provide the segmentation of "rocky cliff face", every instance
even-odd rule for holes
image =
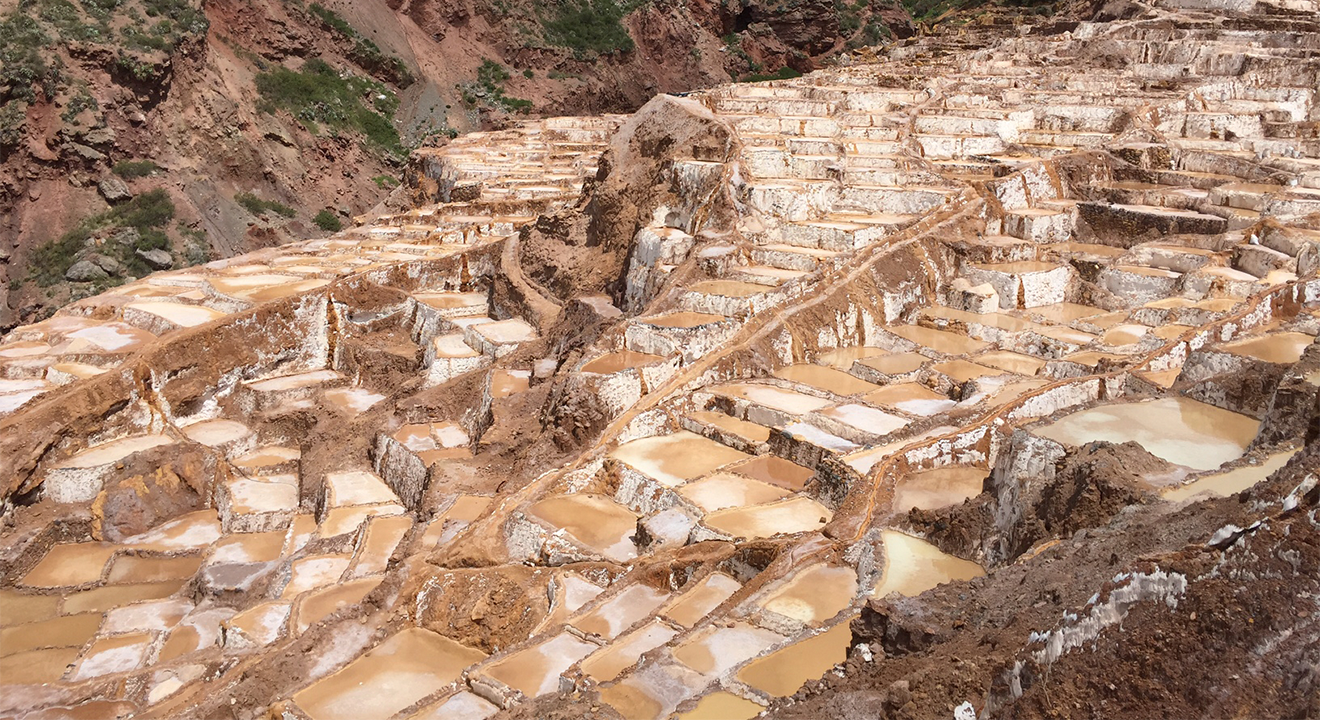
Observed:
[[[808,71],[839,52],[892,34],[871,6],[805,2],[567,2],[556,5],[488,0],[289,3],[272,0],[130,0],[110,6],[89,0],[54,0],[37,5],[7,3],[0,15],[4,67],[0,97],[0,330],[39,319],[60,305],[149,272],[228,256],[336,228],[374,206],[395,184],[405,150],[421,141],[474,129],[503,126],[520,117],[633,110],[658,92],[680,92],[764,73]],[[887,22],[903,33],[903,11],[888,9]]]

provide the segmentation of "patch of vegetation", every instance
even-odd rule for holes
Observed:
[[[512,77],[501,64],[484,57],[482,65],[478,69],[476,83],[465,83],[460,86],[464,101],[473,106],[482,105],[507,112],[527,113],[533,108],[532,101],[509,96],[505,94],[504,83]]]
[[[61,114],[61,119],[67,123],[71,123],[85,110],[89,109],[95,112],[99,112],[99,104],[95,99],[88,91],[85,85],[79,87],[78,92],[65,103],[65,108]]]
[[[788,66],[784,66],[774,73],[770,74],[749,74],[742,77],[738,82],[761,82],[775,80],[781,80],[801,77],[802,73]]]
[[[112,172],[121,177],[128,179],[134,179],[148,176],[160,169],[158,165],[152,161],[148,160],[122,160],[115,163],[112,168]]]
[[[280,107],[288,111],[313,133],[318,132],[318,126],[324,125],[336,131],[355,131],[365,136],[370,144],[385,151],[394,159],[402,157],[404,150],[392,120],[398,106],[398,97],[379,83],[371,79],[350,75],[343,77],[321,59],[307,60],[299,72],[278,66],[256,75],[256,84],[263,101],[258,108],[269,113]],[[370,107],[363,102],[363,98],[371,98]]]
[[[27,104],[17,99],[0,105],[0,147],[4,147],[16,145],[23,139],[25,133]]]
[[[175,207],[166,190],[159,188],[140,194],[125,203],[83,220],[78,226],[56,239],[35,248],[31,257],[31,278],[45,288],[63,280],[66,272],[78,259],[78,254],[94,235],[122,239],[115,242],[107,241],[99,248],[100,252],[116,260],[125,273],[139,276],[152,271],[137,254],[138,249],[144,251],[170,248],[170,241],[164,229],[175,215]]]
[[[392,83],[400,88],[405,88],[415,82],[415,78],[401,59],[386,54],[371,40],[363,36],[344,19],[332,10],[317,3],[312,3],[307,9],[321,21],[322,25],[354,44],[348,55],[353,62],[379,78]]]
[[[335,213],[328,209],[323,209],[314,216],[313,221],[321,230],[329,232],[336,232],[342,229],[342,222]]]
[[[386,175],[378,175],[372,178],[372,180],[379,188],[386,189],[391,189],[399,185],[399,180],[392,176]]]
[[[296,217],[296,210],[277,201],[264,200],[251,193],[244,192],[235,195],[234,200],[256,217],[269,212],[288,218]]]
[[[60,78],[59,68],[48,64],[45,60],[45,49],[52,40],[35,19],[23,12],[21,5],[0,22],[0,101],[7,103],[14,100],[21,100],[31,103],[37,98],[34,87],[40,89],[46,97],[53,97]]]
[[[621,20],[641,3],[635,0],[562,0],[551,17],[541,17],[546,39],[553,44],[571,49],[580,58],[586,58],[593,54],[606,54],[614,52],[631,52],[636,45]]]
[[[184,239],[184,246],[183,259],[185,266],[193,266],[210,262],[211,256],[210,243],[207,235],[204,231],[188,227],[180,221],[177,228],[179,233]]]

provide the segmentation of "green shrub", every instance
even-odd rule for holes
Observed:
[[[40,84],[47,97],[51,97],[59,80],[59,69],[48,66],[43,58],[45,49],[51,40],[35,19],[23,13],[20,7],[0,22],[0,89],[0,103],[16,99],[32,102],[37,99],[33,87]]]
[[[387,175],[379,175],[372,178],[372,181],[379,187],[383,189],[395,188],[400,182],[395,177]]]
[[[313,221],[321,230],[329,232],[336,232],[342,229],[342,223],[337,215],[333,212],[327,209],[323,209],[316,214]]]
[[[482,104],[509,112],[529,112],[534,104],[528,100],[507,96],[502,85],[512,76],[502,65],[485,57],[482,64],[478,69],[476,86],[469,82],[466,87],[460,86],[465,101],[473,105]]]
[[[86,219],[57,239],[36,247],[30,259],[31,276],[40,286],[47,287],[61,281],[69,268],[77,259],[77,254],[93,234],[104,231],[108,233],[120,228],[131,228],[137,232],[137,238],[131,245],[115,246],[106,245],[105,253],[118,249],[117,261],[130,273],[140,277],[152,271],[137,255],[137,250],[169,249],[170,241],[164,230],[175,214],[175,207],[167,191],[158,188],[147,192],[141,193],[128,202]]]
[[[591,52],[597,53],[628,52],[634,49],[635,43],[621,21],[633,7],[630,3],[621,4],[616,0],[562,0],[554,17],[542,20],[547,40],[556,45],[569,48],[581,55]]]
[[[788,66],[784,66],[772,74],[750,74],[741,78],[739,82],[761,82],[775,80],[781,80],[801,77],[802,73]]]
[[[266,110],[281,108],[290,112],[314,133],[319,124],[337,130],[352,130],[365,135],[372,144],[397,157],[405,152],[391,120],[398,106],[398,98],[384,86],[370,79],[354,76],[344,78],[320,58],[307,61],[299,73],[280,66],[256,75],[256,84]],[[373,97],[371,108],[363,104],[362,97]]]
[[[133,179],[148,176],[161,168],[151,160],[122,160],[115,163],[111,171],[122,178]]]
[[[234,200],[252,214],[258,216],[270,212],[288,218],[296,217],[296,210],[277,201],[270,201],[259,198],[253,194],[244,192],[235,195]]]

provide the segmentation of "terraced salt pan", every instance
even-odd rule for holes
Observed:
[[[284,599],[291,599],[307,591],[327,586],[338,581],[348,567],[351,560],[350,555],[318,555],[301,558],[292,563],[289,582],[284,588],[280,597]]]
[[[340,379],[341,375],[335,371],[323,369],[247,382],[247,386],[253,390],[264,393],[301,389],[320,385]]]
[[[1242,491],[1264,480],[1287,463],[1299,450],[1291,450],[1270,455],[1261,463],[1254,465],[1248,465],[1223,472],[1203,476],[1183,485],[1165,490],[1162,494],[1164,499],[1175,502],[1197,497],[1226,497]]]
[[[599,636],[606,639],[612,639],[626,629],[649,615],[669,598],[669,593],[640,584],[633,584],[587,613],[572,621],[573,626],[585,633]]]
[[[985,574],[983,568],[975,563],[946,554],[926,541],[893,530],[883,530],[882,535],[885,551],[885,564],[883,573],[872,593],[873,597],[881,598],[893,593],[905,596],[915,596],[946,582],[971,579]]]
[[[636,557],[636,547],[631,538],[636,531],[637,516],[611,499],[603,496],[587,494],[571,494],[547,498],[531,506],[528,513],[548,523],[553,527],[562,529],[584,546],[616,561],[625,562]]]
[[[231,461],[234,466],[242,470],[258,472],[266,468],[276,467],[299,460],[301,456],[300,449],[277,446],[267,446],[256,450]]]
[[[363,471],[346,471],[326,474],[325,481],[326,507],[332,507],[392,503],[398,500],[392,490],[376,475]]]
[[[126,539],[123,544],[137,546],[138,549],[162,551],[206,548],[220,538],[222,533],[218,516],[213,509],[197,511],[180,516],[146,532]]]
[[[1026,312],[1047,322],[1065,325],[1069,325],[1076,321],[1096,316],[1106,312],[1102,309],[1087,305],[1067,302],[1035,307],[1028,310]]]
[[[380,584],[382,578],[376,577],[348,581],[309,592],[298,598],[292,616],[294,618],[293,629],[297,634],[303,633],[312,626],[342,608],[358,605],[366,596]]]
[[[132,671],[139,667],[146,658],[153,638],[150,633],[135,633],[100,638],[85,652],[81,661],[71,673],[70,678],[75,681],[86,680],[111,674]]]
[[[176,557],[164,557],[121,555],[113,559],[106,581],[111,584],[126,583],[149,583],[170,580],[179,580],[190,578],[200,566],[203,558],[199,555],[188,555]]]
[[[716,323],[724,322],[727,318],[717,315],[687,311],[682,311],[666,315],[638,319],[638,322],[659,327],[666,327],[682,329],[690,329]]]
[[[653,620],[637,630],[622,637],[582,661],[581,668],[585,674],[600,682],[606,682],[614,679],[622,672],[635,664],[640,656],[666,643],[677,634],[676,630],[657,620]]]
[[[280,531],[253,533],[235,533],[227,535],[215,543],[206,561],[207,565],[218,564],[269,562],[281,556],[285,540],[285,533]]]
[[[462,691],[407,718],[407,720],[485,720],[499,713],[500,708],[470,692]]]
[[[955,333],[914,325],[903,325],[886,327],[889,332],[922,346],[943,354],[952,355],[970,354],[988,347],[988,343]]]
[[[356,415],[366,411],[381,401],[385,399],[385,395],[373,392],[362,387],[329,389],[325,391],[325,398],[331,406],[350,415]]]
[[[454,448],[469,445],[470,437],[462,427],[453,423],[426,423],[402,426],[392,437],[414,452],[420,452],[442,448]]]
[[[342,669],[295,694],[294,702],[314,720],[385,720],[457,679],[465,668],[485,658],[485,654],[430,631],[419,628],[410,628],[396,634]]]
[[[183,581],[173,580],[164,582],[106,586],[67,595],[62,602],[61,611],[66,614],[89,613],[101,613],[136,602],[159,599],[173,595],[184,585]]]
[[[243,424],[232,420],[222,419],[201,422],[182,428],[182,433],[190,439],[201,444],[211,447],[216,447],[239,440],[251,434],[250,430]]]
[[[710,626],[697,631],[674,648],[672,654],[679,662],[706,677],[719,677],[738,665],[759,654],[784,639],[779,634],[742,622],[738,621],[724,626]]]
[[[124,310],[136,310],[162,318],[170,323],[184,328],[198,326],[225,317],[225,313],[201,305],[186,305],[178,303],[155,301],[129,303],[124,306]]]
[[[679,488],[678,493],[692,502],[706,512],[712,512],[726,508],[761,504],[781,499],[790,494],[787,490],[739,475],[726,472],[719,472],[703,479],[689,483]]]
[[[794,492],[802,490],[815,474],[814,470],[797,464],[774,455],[766,454],[729,466],[728,471]]]
[[[713,388],[713,392],[727,396],[739,398],[792,415],[800,415],[819,410],[831,404],[828,400],[805,394],[772,386],[746,383],[735,383]]]
[[[850,605],[857,592],[857,574],[851,567],[819,564],[801,570],[787,582],[769,594],[759,603],[762,608],[806,624],[816,625],[832,618]]]
[[[719,572],[715,572],[701,580],[675,600],[663,611],[663,615],[673,621],[687,628],[692,627],[741,588],[740,583],[730,576]]]
[[[821,365],[845,371],[850,368],[857,361],[862,359],[889,355],[890,351],[883,348],[862,346],[855,346],[836,349],[825,352],[819,356],[818,361]]]
[[[207,278],[207,283],[220,294],[239,296],[256,290],[301,282],[304,278],[294,275],[269,274],[261,271],[267,270],[266,266],[256,266],[250,269],[257,271],[249,274],[236,274],[226,277]]]
[[[482,672],[531,698],[558,690],[560,675],[572,665],[596,650],[599,646],[582,640],[565,631],[541,643],[498,660],[485,667]]]
[[[726,691],[716,691],[701,698],[692,709],[675,715],[677,720],[750,720],[764,711],[766,707]]]
[[[663,361],[663,357],[646,353],[636,352],[627,349],[603,355],[581,366],[581,373],[610,374],[657,363]]]
[[[977,364],[999,369],[1007,372],[1029,376],[1034,376],[1046,365],[1046,361],[1038,358],[1009,351],[993,351],[976,356],[974,359]]]
[[[55,465],[56,469],[84,469],[98,467],[115,463],[135,453],[173,443],[172,439],[163,435],[142,435],[91,447]]]
[[[149,332],[121,322],[107,322],[101,324],[88,327],[69,333],[67,338],[87,341],[106,351],[113,352],[126,352],[137,348],[155,339],[156,336]]]
[[[102,617],[97,612],[57,617],[21,624],[12,623],[6,618],[4,627],[0,631],[0,657],[46,648],[62,648],[66,647],[81,648],[95,636],[101,624]]]
[[[931,510],[951,506],[981,493],[984,479],[989,473],[987,469],[970,466],[950,466],[906,474],[895,485],[892,506],[896,512],[906,512],[913,508]]]
[[[960,359],[934,364],[931,369],[947,376],[956,383],[965,383],[971,380],[991,376],[999,375],[1003,373],[997,369]]]
[[[844,620],[826,631],[799,641],[777,650],[763,657],[753,660],[737,672],[737,679],[774,697],[786,697],[794,694],[807,682],[821,677],[835,666],[845,662],[852,637],[850,621]]]
[[[703,521],[706,526],[730,537],[752,539],[771,537],[777,534],[791,534],[819,530],[831,519],[832,513],[822,505],[811,499],[799,496],[758,506],[732,508],[708,514]]]
[[[687,431],[680,431],[670,435],[644,438],[623,444],[613,451],[609,456],[628,465],[668,487],[675,487],[689,480],[700,477],[725,465],[747,459],[748,455],[711,440]]]
[[[808,364],[799,364],[781,368],[774,373],[775,377],[809,386],[843,397],[869,392],[878,389],[878,386],[860,379],[834,368]]]
[[[947,411],[956,405],[954,401],[917,383],[902,383],[884,387],[863,397],[866,402],[884,407],[901,411],[915,416],[928,417]]]
[[[909,420],[857,403],[850,403],[830,408],[820,411],[821,415],[838,421],[863,432],[875,435],[884,436],[903,428],[909,424]]]
[[[1182,397],[1172,397],[1141,402],[1105,405],[1080,411],[1032,430],[1033,434],[1075,447],[1100,440],[1116,443],[1135,441],[1152,454],[1173,463],[1199,470],[1210,470],[1241,456],[1258,431],[1260,423],[1252,418]]]
[[[1300,360],[1306,348],[1314,342],[1315,338],[1304,333],[1294,332],[1281,332],[1227,343],[1219,348],[1232,354],[1278,364],[1293,364]]]

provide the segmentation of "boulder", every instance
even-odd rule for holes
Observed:
[[[132,199],[133,194],[124,181],[116,177],[108,176],[99,181],[97,185],[99,191],[106,201],[112,204],[116,204],[122,202]]]
[[[162,270],[167,269],[173,266],[173,259],[170,253],[162,249],[144,250],[138,249],[135,254],[141,258],[147,265],[156,270]]]
[[[80,260],[72,265],[65,273],[66,279],[75,282],[90,282],[107,278],[108,274],[100,267],[88,260]]]
[[[117,274],[123,269],[119,262],[112,258],[101,254],[91,254],[85,258],[103,270],[108,274],[113,275]]]

